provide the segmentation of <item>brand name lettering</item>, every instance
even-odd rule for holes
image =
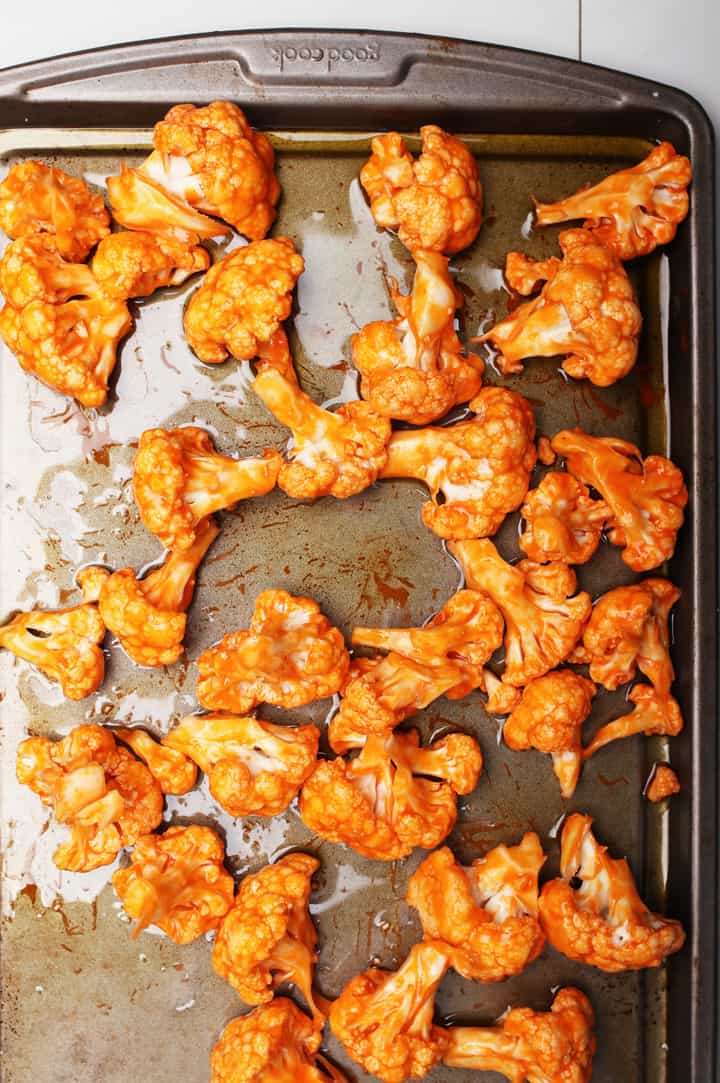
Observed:
[[[325,48],[306,45],[271,46],[270,52],[273,60],[282,72],[286,66],[307,63],[320,65],[323,70],[332,71],[334,67],[345,64],[376,62],[380,57],[380,49],[378,43],[371,42],[360,46],[341,46]]]

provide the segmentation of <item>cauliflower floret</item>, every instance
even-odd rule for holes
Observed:
[[[230,355],[241,360],[252,360],[278,330],[291,311],[293,290],[304,268],[304,260],[295,250],[292,240],[285,236],[251,243],[221,259],[211,267],[200,286],[191,297],[184,314],[184,327],[188,344],[201,361],[210,364],[224,362]]]
[[[63,259],[57,248],[56,238],[48,233],[28,235],[9,244],[0,260],[0,288],[10,306],[18,310],[35,300],[59,305],[73,298],[97,296],[99,289],[98,283],[89,267],[82,263],[70,263]]]
[[[535,264],[534,277],[527,268],[510,261],[505,273],[509,284],[521,292],[530,292],[533,278],[547,280],[538,297],[520,305],[482,337],[481,341],[490,340],[500,352],[496,363],[503,373],[522,372],[524,359],[531,357],[550,357],[566,354],[561,368],[572,378],[586,377],[597,386],[609,386],[625,376],[635,364],[642,319],[632,284],[623,266],[613,251],[595,240],[590,233],[578,229],[564,231],[558,238],[565,257],[560,261],[551,260]]]
[[[610,509],[608,538],[613,544],[623,547],[622,559],[635,571],[648,571],[657,567],[673,555],[677,534],[684,520],[683,510],[689,499],[682,473],[672,462],[663,456],[651,455],[643,459],[638,448],[628,442],[612,437],[599,438],[590,436],[579,429],[561,431],[552,439],[552,446],[557,453],[565,457],[568,471],[581,481],[597,490]]]
[[[598,241],[611,247],[621,259],[626,260],[650,253],[657,245],[669,243],[675,236],[678,224],[687,216],[689,204],[687,188],[693,178],[689,158],[677,154],[671,143],[662,141],[639,165],[613,173],[596,185],[584,188],[564,200],[551,204],[535,202],[536,222],[538,226],[584,218],[583,227],[591,232]]]
[[[321,1040],[321,1032],[307,1016],[288,998],[276,997],[273,1001],[256,1008],[248,1014],[232,1020],[225,1028],[211,1055],[211,1083],[348,1083],[345,1076],[318,1052]]]
[[[10,238],[19,238],[34,234],[47,233],[53,235],[58,252],[66,259],[79,262],[85,259],[90,251],[110,230],[109,216],[100,195],[91,193],[84,180],[33,159],[12,165],[0,186],[0,226]]]
[[[35,610],[17,615],[0,629],[0,647],[9,650],[18,657],[33,664],[51,679],[59,683],[65,696],[73,700],[80,700],[96,691],[103,681],[105,669],[105,657],[100,645],[105,635],[105,626],[94,604],[83,604],[55,611]]]
[[[133,930],[133,938],[150,925],[155,925],[176,943],[187,944],[216,929],[233,904],[234,881],[223,865],[225,853],[224,844],[215,832],[204,826],[170,826],[162,835],[145,835],[138,840],[131,856],[131,865],[114,872],[112,882],[126,913],[137,921]]]
[[[583,758],[587,759],[603,747],[613,741],[642,733],[648,735],[677,736],[683,729],[683,718],[677,701],[670,694],[662,694],[650,685],[640,684],[632,688],[628,696],[634,706],[632,711],[602,726],[595,734],[590,743],[583,751]]]
[[[211,794],[232,817],[252,815],[274,816],[287,808],[315,766],[320,734],[315,725],[288,726],[274,724],[251,717],[212,713],[201,716],[186,716],[164,739],[164,744],[189,756],[208,777]]]
[[[519,844],[513,847],[497,846],[466,869],[458,864],[449,848],[443,847],[426,858],[408,881],[407,902],[418,911],[425,938],[443,942],[454,969],[467,978],[483,981],[498,981],[522,972],[542,951],[546,939],[538,920],[538,874],[545,860],[538,836],[528,832]]]
[[[489,714],[500,715],[507,715],[517,706],[520,701],[522,689],[515,687],[506,683],[487,667],[483,673],[483,681],[479,688],[486,693],[485,709]]]
[[[123,165],[120,175],[107,177],[107,189],[114,220],[126,230],[146,231],[190,246],[196,246],[200,239],[209,239],[229,234],[228,228],[202,214],[181,198],[177,197],[137,169],[131,169]]]
[[[358,493],[374,482],[387,461],[387,447],[391,434],[391,424],[388,419],[377,414],[369,404],[357,401],[346,403],[333,412],[319,406],[291,380],[276,369],[268,367],[254,380],[254,390],[278,420],[292,430],[293,440],[288,453],[289,461],[280,468],[277,485],[295,499],[311,499],[328,495],[342,499]]]
[[[681,791],[681,787],[678,777],[669,765],[656,763],[653,768],[649,779],[644,790],[644,794],[652,803],[657,803]]]
[[[330,1009],[329,1020],[332,1031],[343,1044],[349,1056],[367,1072],[387,1083],[401,1083],[410,1078],[422,1078],[439,1062],[447,1047],[447,1031],[433,1024],[435,993],[450,964],[443,943],[424,941],[413,946],[408,956],[397,971],[385,971],[374,968],[357,975],[346,985]]]
[[[168,553],[162,565],[139,581],[133,568],[122,569],[108,576],[102,586],[99,598],[99,612],[106,626],[116,637],[131,659],[139,665],[154,667],[169,665],[176,661],[184,651],[183,639],[186,627],[186,611],[192,601],[197,570],[208,549],[219,533],[218,525],[210,517],[199,529],[197,538],[191,547]]]
[[[530,681],[523,690],[521,698],[504,724],[503,737],[508,747],[514,750],[534,749],[551,755],[554,771],[560,784],[562,798],[573,796],[579,778],[582,762],[582,726],[591,711],[593,698],[596,690],[593,682],[573,671],[565,669],[550,673]]]
[[[585,563],[592,557],[599,545],[603,529],[611,514],[605,501],[592,499],[586,486],[570,474],[554,472],[545,476],[537,487],[528,493],[521,511],[524,524],[519,540],[520,546],[530,559],[538,563],[561,560],[573,564]]]
[[[111,234],[99,244],[92,261],[92,271],[107,296],[123,300],[135,297],[145,297],[162,287],[180,285],[193,274],[207,270],[210,263],[209,253],[199,245],[192,246],[148,232],[123,231]]]
[[[391,280],[393,301],[400,315],[395,321],[373,321],[351,337],[353,361],[361,374],[361,395],[382,415],[416,424],[427,424],[445,415],[452,406],[467,401],[477,394],[482,384],[483,361],[472,354],[465,355],[454,327],[455,312],[463,303],[462,296],[455,286],[449,271],[447,259],[434,252],[418,251],[413,253],[416,268],[411,295],[400,294],[396,281]]]
[[[215,101],[201,108],[188,104],[175,105],[154,127],[153,140],[155,150],[140,167],[140,171],[151,178],[165,190],[203,212],[221,218],[251,240],[259,240],[267,234],[274,220],[281,189],[274,173],[274,154],[267,136],[252,129],[242,111],[233,102]]]
[[[505,669],[502,680],[506,683],[515,686],[525,685],[531,679],[542,676],[561,663],[573,649],[591,612],[591,598],[585,591],[572,596],[577,586],[575,572],[562,562],[554,562],[543,566],[524,560],[513,566],[503,561],[490,539],[449,543],[449,549],[459,562],[470,587],[488,594],[501,611],[505,621]]]
[[[411,251],[423,249],[452,254],[470,245],[475,239],[481,226],[483,194],[475,158],[464,143],[435,125],[421,126],[422,152],[415,162],[407,150],[402,136],[395,131],[372,139],[372,154],[361,170],[360,181],[369,198],[372,216],[380,227],[398,231],[399,240]]]
[[[256,1005],[271,1002],[275,988],[287,981],[299,989],[312,1011],[315,1024],[322,1024],[323,1016],[313,998],[312,983],[316,958],[316,932],[308,911],[312,877],[319,867],[318,859],[307,854],[294,852],[242,880],[233,907],[225,917],[218,931],[212,953],[212,964],[216,972],[233,986],[246,1003]]]
[[[507,514],[518,508],[527,492],[530,476],[536,460],[534,412],[528,402],[519,393],[500,387],[486,387],[469,403],[475,418],[448,426],[396,432],[389,442],[387,462],[380,476],[384,478],[414,478],[425,482],[433,498],[422,507],[422,519],[428,527],[442,538],[460,540],[488,536],[496,533]]]
[[[471,1070],[496,1072],[516,1083],[590,1083],[596,1044],[594,1033],[594,1015],[590,1002],[580,990],[565,986],[556,993],[549,1012],[537,1012],[529,1008],[515,1008],[507,1012],[494,1027],[452,1027],[448,1029],[449,1045],[443,1059],[447,1065]]]
[[[583,633],[582,642],[574,651],[571,660],[576,663],[587,663],[592,680],[611,690],[635,678],[638,667],[661,695],[668,695],[674,679],[674,671],[669,651],[669,613],[681,594],[680,590],[666,579],[651,577],[638,583],[613,589],[602,595],[596,603]]]
[[[378,860],[395,860],[407,856],[416,846],[431,850],[448,835],[457,818],[456,794],[472,792],[482,771],[482,755],[476,742],[465,734],[453,734],[421,750],[417,730],[366,736],[359,756],[351,760],[320,760],[300,793],[300,813],[306,825],[320,837],[347,845],[364,856]],[[416,775],[428,775],[443,781],[430,781]]]
[[[162,820],[163,794],[149,770],[126,749],[118,747],[111,732],[97,725],[81,725],[60,741],[54,742],[45,737],[32,737],[21,742],[17,749],[16,774],[19,782],[30,787],[54,811],[57,821],[71,826],[70,838],[56,850],[52,860],[59,868],[71,871],[88,871],[113,862],[120,849],[134,844],[139,837],[153,831]]]
[[[148,732],[139,728],[120,727],[112,731],[114,735],[131,749],[139,759],[143,761],[160,786],[163,794],[182,795],[193,789],[197,780],[197,769],[193,761],[181,752],[154,739]]]
[[[206,525],[207,517],[216,511],[230,507],[239,501],[266,494],[273,489],[282,461],[280,453],[267,450],[262,457],[253,457],[239,460],[216,453],[211,436],[204,430],[193,425],[172,430],[152,429],[142,432],[134,462],[133,490],[143,523],[166,547],[174,550],[193,548]]]
[[[219,643],[203,652],[198,661],[197,697],[205,709],[245,714],[260,703],[295,708],[335,694],[343,685],[349,669],[349,657],[341,634],[323,615],[317,602],[309,598],[292,595],[283,590],[267,590],[258,595],[249,628],[225,636]]]
[[[686,938],[681,923],[650,912],[640,898],[627,861],[612,859],[593,836],[591,817],[573,813],[564,823],[561,840],[561,877],[545,884],[540,895],[540,917],[550,943],[568,957],[609,972],[632,970],[661,965],[666,956],[680,950]],[[580,887],[572,886],[579,880]]]

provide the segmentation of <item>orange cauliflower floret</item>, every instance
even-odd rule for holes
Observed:
[[[177,197],[137,169],[131,169],[123,164],[120,175],[107,177],[107,189],[114,220],[125,229],[147,232],[191,246],[197,245],[200,239],[209,239],[230,233],[228,228],[200,213],[182,199]]]
[[[677,736],[683,729],[683,718],[677,701],[670,694],[662,694],[649,685],[639,684],[632,688],[628,696],[634,706],[632,711],[602,726],[594,735],[589,745],[584,750],[583,755],[586,760],[604,746],[615,740],[642,733],[648,735]]]
[[[300,813],[307,826],[322,838],[348,845],[363,856],[379,860],[395,860],[407,856],[416,846],[431,850],[448,835],[457,818],[456,794],[470,793],[475,787],[482,769],[482,757],[478,744],[465,734],[452,734],[424,749],[419,748],[418,732],[413,731],[366,736],[360,754],[352,760],[321,760],[301,790]],[[416,775],[426,775],[443,781],[431,781]]]
[[[691,164],[687,157],[678,155],[670,142],[662,142],[638,165],[613,173],[596,185],[584,188],[573,195],[553,204],[535,203],[537,226],[584,218],[583,226],[601,243],[609,245],[623,261],[647,254],[658,245],[668,243],[674,238],[678,224],[687,216],[689,203],[687,188],[692,178]]]
[[[47,233],[28,235],[8,245],[0,261],[0,288],[10,306],[16,309],[21,309],[33,301],[61,304],[73,298],[96,296],[99,291],[99,284],[87,264],[67,262],[58,251],[55,237]]]
[[[225,1028],[211,1055],[211,1083],[347,1083],[346,1077],[318,1052],[322,1033],[309,1018],[288,998],[276,997],[272,1002],[262,1005],[246,1015],[232,1020]]]
[[[70,839],[59,847],[52,858],[59,868],[79,872],[112,863],[121,848],[133,845],[139,837],[153,831],[162,820],[163,794],[149,770],[126,749],[118,747],[111,732],[98,725],[81,725],[60,741],[54,742],[45,737],[32,737],[21,742],[17,749],[16,774],[19,782],[30,787],[54,812],[57,820],[71,827]]]
[[[567,230],[559,236],[564,259],[533,264],[528,260],[509,262],[505,273],[510,286],[522,293],[533,292],[533,278],[547,280],[538,297],[517,307],[481,339],[491,341],[500,352],[496,362],[503,373],[522,372],[524,358],[565,355],[562,368],[572,378],[586,377],[597,386],[609,386],[625,376],[635,364],[642,319],[632,284],[623,266],[613,251],[595,240],[591,234],[582,230]]]
[[[479,1071],[498,1072],[513,1083],[590,1083],[596,1044],[594,1033],[594,1015],[590,1002],[581,991],[572,987],[565,987],[556,992],[550,1012],[539,1012],[522,1007],[509,1010],[494,1027],[452,1027],[448,1029],[449,1044],[443,1060],[449,1066]]]
[[[681,791],[681,786],[677,775],[668,765],[655,763],[649,779],[644,790],[644,794],[652,803],[657,803]]]
[[[109,233],[110,227],[109,217],[101,196],[91,193],[84,180],[33,159],[12,165],[0,186],[0,226],[10,238],[19,238],[34,234],[47,233],[53,235],[58,252],[67,260],[83,261],[100,239]]]
[[[189,756],[208,777],[211,794],[233,818],[251,815],[273,816],[287,808],[315,766],[320,734],[315,725],[288,726],[269,723],[252,717],[210,713],[206,715],[185,717],[164,739],[164,744]]]
[[[149,925],[155,925],[178,944],[187,944],[216,928],[233,904],[234,881],[223,865],[225,850],[223,842],[215,832],[204,826],[170,826],[162,835],[149,834],[139,839],[131,855],[131,865],[115,872],[112,878],[114,887],[127,914],[136,920],[133,938]]]
[[[526,750],[532,748],[551,755],[554,770],[559,782],[563,799],[571,797],[577,785],[582,763],[582,725],[591,711],[593,698],[596,690],[593,682],[570,670],[558,670],[530,681],[523,690],[520,701],[506,720],[503,730],[504,741],[512,750]]]
[[[402,243],[412,251],[424,249],[453,254],[474,242],[481,225],[483,195],[475,158],[464,143],[435,125],[421,126],[422,152],[415,162],[407,150],[402,136],[395,131],[372,139],[372,154],[360,172],[361,183],[369,198],[372,216],[380,227],[396,230]]]
[[[484,981],[498,981],[522,972],[542,951],[546,939],[538,920],[538,874],[546,858],[536,833],[527,833],[518,846],[497,846],[467,868],[460,867],[448,847],[437,850],[424,860],[408,882],[407,902],[418,911],[425,938],[444,943],[453,967],[466,978]]]
[[[561,840],[561,877],[544,884],[540,898],[541,921],[551,944],[568,957],[610,972],[640,969],[661,964],[666,956],[680,950],[686,938],[681,923],[650,912],[640,898],[627,861],[612,859],[593,836],[591,817],[573,813],[564,823]]]
[[[274,487],[282,459],[279,453],[268,451],[261,457],[237,459],[217,454],[211,436],[204,430],[193,425],[172,430],[152,429],[142,432],[134,462],[133,486],[135,498],[144,524],[169,549],[190,549],[197,543],[200,535],[207,527],[207,517],[216,511],[230,507],[239,501],[266,494]]]
[[[417,251],[412,254],[417,267],[410,296],[401,295],[396,281],[391,280],[393,301],[400,315],[395,321],[373,321],[351,337],[353,360],[361,375],[361,395],[382,415],[416,424],[427,424],[445,415],[452,406],[469,400],[479,391],[482,382],[483,362],[473,355],[465,355],[454,327],[455,312],[462,304],[462,296],[455,286],[449,271],[447,258],[432,252]]]
[[[18,657],[33,664],[51,679],[59,683],[65,696],[73,700],[82,699],[96,691],[102,682],[105,670],[105,657],[100,645],[105,635],[105,626],[94,604],[82,604],[70,608],[53,611],[35,610],[17,615],[11,621],[0,628],[0,648],[9,650]]]
[[[293,440],[288,453],[289,460],[279,469],[278,486],[295,499],[309,499],[329,495],[342,499],[358,493],[374,482],[387,461],[387,447],[391,434],[391,422],[376,413],[369,404],[357,401],[346,403],[333,412],[319,406],[290,379],[274,368],[267,367],[256,378],[253,385],[255,391],[279,421],[292,430]]]
[[[144,762],[159,785],[164,794],[184,795],[194,788],[197,778],[197,768],[191,759],[177,750],[160,743],[144,730],[138,728],[120,727],[113,730],[115,737],[130,747],[137,757]]]
[[[175,105],[154,128],[153,139],[155,150],[140,167],[140,171],[177,198],[206,213],[223,219],[251,240],[259,240],[266,235],[276,216],[275,205],[280,197],[280,186],[274,174],[274,154],[268,138],[250,127],[244,114],[236,105],[227,101],[215,101],[201,108],[188,104]]]
[[[422,1078],[438,1063],[447,1047],[447,1032],[433,1023],[435,993],[448,968],[448,958],[444,944],[424,941],[415,945],[397,971],[370,969],[353,977],[330,1007],[329,1021],[333,1033],[343,1044],[349,1056],[367,1072],[387,1083],[401,1083],[410,1078]]]
[[[445,427],[436,427],[395,433],[389,442],[387,463],[380,476],[384,478],[402,477],[420,479],[430,488],[432,499],[423,506],[422,517],[428,527],[442,538],[460,540],[495,534],[507,514],[519,507],[527,492],[530,475],[536,461],[534,413],[528,402],[518,392],[498,387],[486,387],[469,404],[476,417]]]
[[[251,360],[259,354],[264,344],[268,343],[291,313],[293,289],[304,268],[304,260],[295,250],[292,240],[285,236],[252,243],[225,256],[211,267],[197,291],[192,296],[184,312],[184,326],[188,344],[202,362],[221,363],[230,355],[240,360]]]
[[[100,297],[55,304],[34,300],[19,310],[7,304],[0,312],[0,335],[25,371],[33,374],[45,384],[76,399],[82,406],[95,407],[102,405],[106,401],[109,380],[116,363],[118,344],[131,328],[132,321],[128,308],[123,302]]]
[[[475,541],[453,542],[448,548],[460,563],[470,587],[488,594],[500,610],[505,621],[505,669],[502,681],[514,686],[525,685],[529,680],[543,675],[561,663],[573,649],[591,612],[591,598],[585,591],[571,597],[577,586],[575,573],[561,561],[541,566],[525,559],[514,566],[503,561],[490,539],[480,539]]]
[[[208,709],[245,714],[260,703],[295,708],[335,694],[343,685],[349,669],[349,657],[341,634],[323,615],[317,602],[309,598],[292,595],[283,590],[266,590],[257,597],[249,629],[226,635],[219,643],[203,652],[198,661],[197,696],[202,706]]]
[[[246,876],[241,883],[233,906],[219,927],[212,953],[212,963],[216,972],[233,986],[246,1003],[255,1005],[271,1002],[275,988],[287,981],[296,985],[312,1010],[316,1024],[322,1022],[322,1014],[314,1002],[312,988],[313,973],[316,960],[316,932],[308,911],[312,877],[319,867],[318,859],[307,854],[294,852],[253,874]]]
[[[139,581],[133,568],[121,569],[106,578],[99,595],[99,610],[106,627],[114,634],[131,659],[139,665],[158,667],[171,664],[181,656],[184,649],[183,642],[186,626],[186,611],[192,601],[197,570],[208,549],[219,533],[219,529],[213,519],[208,519],[200,530],[197,539],[190,548],[169,553],[161,565]]]
[[[144,297],[165,286],[178,286],[195,273],[206,270],[211,262],[208,252],[200,246],[192,246],[148,232],[123,231],[111,234],[100,243],[92,261],[92,271],[106,295],[123,300],[134,297]]]
[[[555,471],[545,476],[537,487],[528,493],[521,512],[525,527],[519,539],[520,546],[530,559],[538,563],[561,560],[574,564],[586,563],[597,550],[605,524],[610,517],[610,511],[605,501],[592,499],[586,486],[570,474]]]
[[[673,555],[677,534],[684,520],[683,510],[689,499],[682,473],[668,458],[654,454],[643,459],[637,447],[616,437],[597,438],[576,429],[560,431],[552,440],[552,446],[557,453],[565,457],[568,471],[584,483],[596,489],[610,509],[608,538],[612,543],[623,548],[622,559],[635,571],[648,571],[657,567]]]

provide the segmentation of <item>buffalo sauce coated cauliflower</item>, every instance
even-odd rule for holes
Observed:
[[[346,1077],[318,1052],[322,1033],[307,1016],[288,998],[276,997],[272,1002],[262,1005],[246,1015],[232,1020],[225,1028],[211,1055],[211,1083],[347,1083]]]
[[[686,937],[680,923],[650,912],[640,898],[627,861],[612,859],[593,836],[591,817],[573,813],[564,823],[561,840],[561,877],[545,884],[540,895],[540,916],[550,943],[568,957],[610,972],[640,969],[660,965],[668,955],[679,951]]]
[[[126,749],[117,746],[111,732],[98,725],[81,725],[60,741],[54,742],[45,737],[31,737],[21,742],[17,749],[16,774],[19,782],[28,786],[53,810],[58,821],[71,827],[70,839],[58,848],[52,858],[59,868],[71,871],[87,871],[112,862],[121,848],[134,844],[139,837],[153,831],[162,820],[163,794],[149,770]]]
[[[538,920],[538,874],[545,860],[538,836],[528,832],[517,847],[497,846],[466,869],[458,864],[449,848],[443,847],[425,859],[408,881],[407,902],[418,911],[425,938],[444,943],[453,967],[466,978],[484,981],[498,981],[522,972],[542,951],[546,939]]]
[[[631,689],[627,697],[633,705],[632,711],[602,726],[594,735],[589,745],[584,749],[583,756],[587,759],[610,742],[642,733],[648,735],[676,736],[682,731],[684,723],[678,702],[670,695],[660,693],[650,685],[638,684]]]
[[[19,614],[0,628],[0,649],[8,649],[16,656],[34,665],[51,679],[59,683],[65,696],[73,700],[82,699],[96,691],[102,682],[105,670],[105,657],[100,645],[105,635],[105,626],[96,606],[92,604],[83,604],[54,612],[36,610]]]
[[[530,475],[536,461],[534,413],[528,402],[518,392],[498,387],[486,387],[469,403],[475,418],[445,427],[436,427],[395,433],[389,442],[387,463],[380,476],[384,478],[400,477],[421,479],[429,488],[433,498],[423,506],[422,515],[424,523],[440,537],[457,540],[476,538],[495,534],[507,514],[519,507],[527,492]]]
[[[564,669],[552,672],[530,681],[523,690],[519,703],[514,708],[504,724],[503,739],[512,750],[526,750],[532,748],[551,755],[554,770],[559,782],[563,798],[571,797],[576,787],[582,764],[582,725],[591,711],[593,698],[596,690],[593,682],[571,670]]]
[[[251,240],[259,240],[266,235],[275,218],[275,207],[280,195],[280,186],[274,174],[274,154],[268,138],[250,127],[244,114],[236,105],[227,101],[215,101],[201,108],[188,104],[175,105],[154,128],[153,139],[155,150],[141,166],[140,171],[151,178],[164,189],[202,212],[221,218]]]
[[[351,759],[320,760],[300,792],[300,813],[307,826],[322,838],[347,845],[369,859],[394,860],[407,856],[416,846],[431,850],[448,835],[457,818],[456,794],[472,792],[482,771],[482,758],[478,744],[466,734],[452,734],[424,749],[420,748],[417,730],[366,736],[358,757]]]
[[[341,634],[323,615],[318,604],[310,598],[294,596],[283,590],[266,590],[257,597],[249,629],[226,635],[219,643],[203,652],[198,661],[197,696],[202,706],[208,709],[244,714],[260,703],[295,708],[335,694],[343,685],[349,669],[349,657]]]
[[[208,777],[211,794],[231,816],[238,817],[253,815],[273,816],[283,811],[297,795],[300,787],[315,767],[320,734],[317,727],[311,724],[293,727],[269,723],[252,717],[210,713],[206,715],[185,717],[164,739],[164,744],[170,749],[178,750],[195,762]]]
[[[134,462],[133,490],[143,523],[169,549],[192,549],[207,526],[207,517],[216,511],[230,507],[239,501],[266,494],[274,487],[282,460],[280,453],[268,451],[262,456],[238,460],[216,453],[211,437],[206,431],[193,425],[172,430],[152,429],[142,432]]]
[[[692,178],[691,164],[687,157],[678,155],[670,142],[662,142],[639,164],[612,174],[596,185],[582,189],[571,196],[552,204],[535,203],[536,222],[539,226],[584,218],[583,226],[600,242],[612,248],[622,260],[626,260],[650,253],[657,245],[668,243],[675,237],[678,224],[687,216],[689,203],[687,188]]]
[[[61,304],[73,298],[96,296],[99,291],[99,284],[87,264],[67,262],[58,251],[56,238],[48,233],[27,235],[8,245],[0,260],[0,288],[9,305],[16,309],[21,309],[33,301]]]
[[[316,955],[316,932],[308,911],[312,877],[319,867],[317,859],[307,854],[294,852],[244,878],[240,885],[234,904],[219,928],[212,951],[212,964],[218,975],[230,982],[246,1003],[256,1005],[271,1002],[275,988],[287,981],[296,985],[312,1010],[316,1023],[322,1022],[322,1016],[313,999],[312,984]]]
[[[435,993],[448,968],[449,962],[445,944],[424,941],[415,945],[397,971],[385,971],[373,968],[355,976],[344,988],[330,1008],[329,1021],[333,1033],[343,1044],[349,1056],[367,1072],[386,1083],[401,1083],[408,1079],[422,1078],[439,1062],[447,1046],[447,1032],[433,1023]]]
[[[192,246],[145,231],[123,231],[107,236],[99,245],[92,259],[92,272],[107,296],[123,300],[135,297],[145,297],[162,287],[180,285],[193,274],[207,270],[210,260],[208,252],[199,245]]]
[[[304,268],[304,260],[295,250],[293,243],[287,236],[254,242],[233,252],[213,265],[185,309],[184,326],[188,344],[202,362],[211,364],[223,362],[231,355],[239,360],[250,360],[258,355],[263,345],[271,340],[291,311],[293,289]]]
[[[424,125],[420,130],[423,151],[415,162],[410,154],[400,133],[392,132],[372,139],[372,154],[361,170],[360,181],[369,198],[373,218],[380,227],[395,230],[403,244],[412,251],[422,249],[453,254],[470,245],[475,239],[482,223],[482,189],[474,156],[461,141],[435,125]]]
[[[170,552],[161,566],[139,580],[132,568],[122,569],[107,577],[100,591],[99,610],[106,627],[114,634],[131,659],[139,665],[158,667],[171,664],[181,657],[187,618],[186,611],[192,601],[197,570],[208,549],[219,533],[216,523],[210,518],[199,529],[197,539],[190,548]]]
[[[290,379],[274,368],[268,367],[255,378],[253,388],[277,419],[292,430],[293,440],[288,455],[289,461],[281,467],[278,477],[278,486],[295,499],[311,499],[328,495],[343,499],[360,492],[375,481],[387,461],[387,447],[391,434],[391,423],[365,402],[348,402],[332,412],[319,407]]]
[[[462,305],[462,296],[453,283],[446,258],[430,251],[415,251],[413,255],[416,267],[411,296],[401,294],[395,281],[391,280],[393,301],[400,315],[395,321],[373,321],[351,337],[353,360],[361,375],[361,394],[377,412],[385,416],[418,425],[429,423],[445,415],[452,406],[467,401],[477,394],[482,384],[483,361],[473,355],[465,355],[454,326],[455,311]]]
[[[521,510],[524,528],[519,540],[520,546],[530,559],[538,563],[561,560],[571,564],[585,563],[593,556],[600,542],[603,529],[611,513],[605,501],[592,499],[586,486],[570,474],[555,472],[546,475],[537,487],[528,493]]]
[[[83,406],[94,407],[102,405],[107,397],[109,379],[116,364],[118,344],[131,328],[132,321],[128,308],[122,301],[97,296],[92,298],[71,300],[60,305],[37,300],[32,301],[19,310],[8,304],[0,312],[0,335],[25,371],[33,374],[46,385],[74,398]]]
[[[115,736],[130,748],[140,760],[144,762],[159,785],[164,794],[184,795],[194,788],[197,778],[197,769],[192,760],[179,751],[155,740],[149,733],[139,728],[119,727],[113,731]]]
[[[110,227],[109,217],[101,196],[91,193],[84,180],[34,160],[13,164],[0,185],[0,226],[10,238],[21,238],[33,234],[49,233],[53,236],[58,252],[65,258],[72,261],[83,261],[99,240],[109,233]]]
[[[503,682],[515,686],[525,685],[530,680],[543,675],[561,663],[575,647],[591,611],[591,598],[585,591],[573,596],[577,585],[575,573],[564,563],[556,562],[542,566],[526,560],[510,566],[503,560],[489,538],[471,541],[454,542],[448,547],[460,564],[471,588],[487,593],[501,611],[505,622],[505,667]]]
[[[215,832],[203,825],[170,826],[162,835],[150,834],[139,838],[131,856],[131,865],[113,873],[113,884],[127,914],[136,920],[133,938],[152,923],[178,944],[187,944],[217,927],[233,904],[234,881],[223,865],[225,850],[223,843]]]
[[[503,373],[522,372],[524,358],[565,355],[561,368],[573,378],[587,377],[596,386],[609,386],[626,375],[635,364],[642,321],[632,284],[614,251],[594,239],[591,233],[578,229],[565,231],[559,236],[564,259],[534,264],[534,275],[528,268],[529,260],[510,262],[505,272],[510,286],[522,293],[533,292],[533,278],[547,280],[538,297],[519,306],[484,335],[501,351],[496,362]]]
[[[566,986],[557,992],[549,1012],[539,1012],[523,1007],[510,1009],[494,1027],[451,1027],[447,1032],[450,1041],[443,1060],[449,1066],[479,1071],[498,1072],[513,1083],[590,1083],[596,1044],[594,1033],[594,1015],[590,1002],[580,990]]]
[[[107,178],[107,189],[114,219],[125,229],[147,232],[191,246],[197,245],[200,239],[208,239],[227,234],[230,230],[202,214],[181,198],[174,195],[139,170],[128,168],[123,164],[121,173]]]
[[[596,489],[610,509],[608,540],[623,548],[622,559],[635,571],[648,571],[657,567],[673,555],[678,532],[683,522],[688,496],[682,473],[672,462],[663,456],[651,455],[643,459],[637,447],[616,437],[596,438],[576,429],[560,431],[552,440],[552,447],[560,455],[565,457],[568,471],[585,484]]]
[[[267,342],[260,343],[259,350],[254,362],[257,373],[261,373],[270,369],[278,372],[291,384],[298,386],[297,376],[286,332],[281,326]]]
[[[653,803],[657,803],[681,791],[681,785],[675,772],[666,764],[655,764],[643,794]]]

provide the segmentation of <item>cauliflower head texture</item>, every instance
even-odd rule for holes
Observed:
[[[65,696],[72,700],[80,700],[94,693],[103,681],[105,670],[105,658],[101,645],[105,635],[105,626],[96,605],[85,604],[54,611],[36,610],[19,614],[0,628],[0,649],[5,649],[40,669],[49,679],[59,683]]]
[[[65,260],[58,250],[55,236],[48,233],[37,233],[24,236],[8,245],[0,260],[0,289],[11,307],[18,311],[35,300],[51,304],[62,304],[73,298],[89,298],[97,295],[100,289],[99,284],[89,267],[83,263],[72,263]]]
[[[147,767],[164,794],[181,795],[186,794],[194,788],[197,778],[197,768],[193,761],[181,752],[158,741],[145,730],[138,727],[119,727],[113,730],[114,736],[128,746]]]
[[[537,564],[560,560],[575,565],[585,563],[593,556],[599,545],[604,527],[611,515],[608,505],[602,500],[592,499],[587,486],[570,474],[557,471],[546,475],[537,487],[529,492],[522,507],[523,530],[519,539],[520,546],[529,558]]]
[[[198,245],[184,244],[176,239],[144,231],[131,231],[127,230],[111,234],[100,242],[92,260],[92,272],[106,296],[121,300],[137,297],[146,297],[163,287],[180,285],[194,274],[207,270],[210,264],[210,256],[206,249]]]

